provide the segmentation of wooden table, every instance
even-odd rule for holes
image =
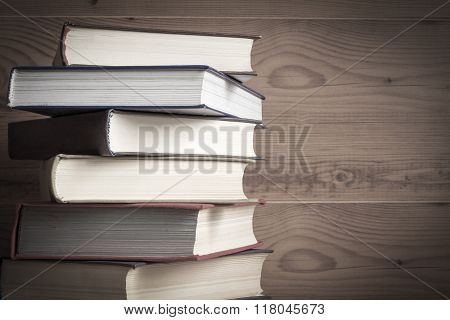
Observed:
[[[258,238],[275,251],[264,265],[262,284],[266,292],[275,298],[328,299],[416,298],[439,299],[450,295],[450,4],[434,12],[445,0],[315,1],[237,1],[176,1],[63,0],[54,1],[6,0],[10,6],[0,3],[0,71],[1,103],[5,105],[9,70],[17,65],[49,65],[54,57],[62,24],[68,20],[73,22],[195,31],[259,34],[264,37],[256,42],[253,52],[253,66],[259,76],[247,84],[265,95],[264,117],[268,129],[256,133],[257,150],[267,159],[249,170],[244,181],[248,196],[268,199],[268,204],[257,211],[255,226]],[[2,107],[0,113],[0,228],[9,228],[14,202],[38,200],[38,161],[9,161],[7,151],[7,123],[39,117]],[[9,239],[1,239],[2,255],[8,255]]]

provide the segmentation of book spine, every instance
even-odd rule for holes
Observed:
[[[58,164],[60,160],[60,156],[56,156],[46,161],[42,161],[39,174],[39,188],[40,192],[41,200],[49,202],[54,202],[63,203],[62,199],[58,197],[56,192],[55,181],[55,172]]]
[[[13,92],[12,87],[16,68],[12,68],[10,73],[8,81],[7,96],[7,103],[8,107],[13,108],[11,101],[11,96]]]
[[[24,160],[46,160],[58,154],[89,155],[112,156],[108,141],[108,133],[109,121],[111,110],[99,112],[89,113],[77,115],[43,119],[12,123],[8,124],[8,151],[11,159]]]
[[[21,204],[18,204],[16,210],[14,224],[11,233],[11,242],[10,246],[11,248],[10,255],[11,259],[15,260],[16,259],[17,247],[17,240],[19,223],[22,206]]]
[[[59,48],[59,52],[61,61],[61,65],[66,66],[68,65],[68,61],[65,53],[66,51],[66,41],[67,35],[70,31],[70,25],[69,23],[65,23],[61,32]]]

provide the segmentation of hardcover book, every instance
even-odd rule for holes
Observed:
[[[257,121],[262,121],[262,101],[264,97],[241,83],[210,67],[199,65],[179,66],[102,67],[98,66],[58,67],[24,67],[14,68],[11,73],[8,97],[11,108],[52,116],[111,109],[174,113],[196,115],[219,116],[232,117]]]
[[[249,162],[239,161],[232,161],[228,159],[170,158],[106,157],[88,156],[59,155],[43,163],[41,171],[41,188],[44,200],[51,199],[57,202],[78,203],[109,203],[158,202],[232,203],[249,201],[243,190],[243,177],[245,169]]]
[[[134,66],[151,65],[192,65],[205,64],[228,74],[241,81],[245,81],[257,75],[252,71],[251,60],[251,51],[255,40],[259,39],[259,36],[212,33],[193,33],[177,31],[138,29],[101,26],[77,25],[66,23],[61,36],[59,57],[55,60],[55,64],[70,65]]]
[[[253,232],[253,214],[257,204],[223,205],[168,203],[149,203],[125,205],[113,204],[108,205],[92,204],[81,204],[77,205],[48,203],[49,204],[25,204],[19,206],[15,225],[12,235],[11,255],[13,259],[46,259],[155,261],[200,260],[237,252],[256,247],[258,243]]]
[[[244,158],[257,159],[253,145],[253,136],[255,128],[261,125],[249,122],[220,120],[216,118],[196,117],[177,117],[173,115],[153,114],[112,110],[11,123],[8,126],[8,144],[9,154],[12,159],[25,159],[46,160],[58,154],[110,156],[129,155],[149,155],[160,156],[169,155]]]
[[[246,297],[257,296],[262,293],[261,284],[261,273],[264,261],[271,251],[267,250],[250,250],[239,253],[208,260],[167,263],[117,262],[94,261],[90,262],[61,262],[32,260],[24,261],[4,260],[2,266],[2,274],[1,283],[3,299],[124,299],[134,300],[143,299],[147,300],[180,299],[234,299]],[[27,286],[19,290],[15,290],[27,282]],[[29,282],[31,278],[35,279]]]

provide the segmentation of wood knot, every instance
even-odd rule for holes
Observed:
[[[317,72],[307,68],[297,65],[287,65],[274,69],[269,76],[269,84],[275,88],[288,89],[303,89],[314,88],[323,85],[326,81],[325,77],[321,74]]]
[[[325,255],[317,251],[309,249],[297,249],[288,252],[281,257],[280,262],[280,266],[282,270],[289,272],[303,273],[316,272],[321,272],[335,269],[337,264],[334,258]]]
[[[346,174],[342,172],[339,172],[336,176],[336,180],[339,182],[344,182],[346,179]]]
[[[341,170],[336,170],[334,173],[334,183],[339,184],[345,184],[347,185],[353,183],[354,179],[354,176],[352,172]]]

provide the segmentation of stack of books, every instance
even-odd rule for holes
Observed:
[[[244,170],[249,163],[258,159],[253,147],[253,132],[262,122],[262,96],[241,83],[255,76],[250,61],[254,37],[208,34],[195,34],[141,30],[124,30],[67,24],[63,28],[60,51],[52,67],[19,67],[12,70],[9,91],[10,108],[51,116],[43,119],[9,124],[9,153],[11,158],[42,160],[41,185],[44,203],[19,204],[12,238],[11,259],[3,261],[1,283],[3,297],[9,299],[234,299],[261,296],[261,269],[269,251],[259,249],[253,230],[253,213],[260,201],[246,198],[243,187]]]

